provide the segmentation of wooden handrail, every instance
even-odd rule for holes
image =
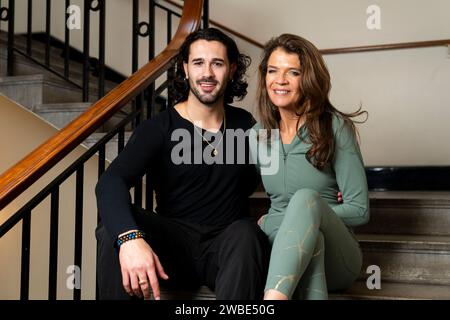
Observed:
[[[176,56],[180,47],[187,35],[196,30],[200,24],[203,4],[203,0],[185,0],[181,19],[175,35],[164,51],[136,72],[101,99],[95,103],[85,112],[66,126],[58,133],[42,144],[15,165],[3,173],[0,177],[0,210],[6,206],[74,149],[92,133],[109,119],[113,114],[146,88],[171,66],[173,60]]]
[[[375,51],[388,50],[405,49],[420,48],[429,47],[450,45],[450,39],[442,39],[444,40],[423,41],[402,43],[398,43],[378,45],[374,45],[354,47],[341,48],[329,49],[323,49],[319,51],[324,55],[329,54],[336,54],[349,53],[362,52]]]
[[[350,47],[327,49],[323,49],[319,50],[323,55],[336,54],[349,53],[362,52],[377,51],[386,50],[405,49],[418,48],[439,46],[450,45],[450,39],[442,39],[444,40],[423,41],[400,43],[387,44]],[[263,44],[249,37],[229,28],[222,24],[210,19],[210,23],[231,34],[259,48],[264,48]],[[176,7],[181,8],[182,6],[171,0],[163,0],[166,2]]]

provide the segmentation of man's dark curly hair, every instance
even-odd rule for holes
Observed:
[[[223,44],[227,49],[227,57],[231,65],[232,63],[236,64],[236,70],[232,78],[228,83],[224,95],[224,99],[225,103],[232,103],[234,99],[240,101],[246,96],[248,84],[245,78],[246,71],[251,62],[251,58],[244,54],[240,53],[234,40],[216,28],[205,28],[192,33],[188,36],[180,49],[176,64],[176,75],[173,84],[173,95],[176,103],[186,101],[188,97],[190,88],[184,71],[183,64],[188,62],[189,52],[191,44],[198,40],[217,41]]]

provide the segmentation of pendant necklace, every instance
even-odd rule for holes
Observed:
[[[191,118],[186,107],[186,114],[188,118],[192,123],[196,132],[202,137],[203,141],[207,143],[213,150],[212,149],[212,154],[213,156],[217,156],[219,152],[218,149],[217,149],[222,141],[226,128],[226,122],[225,109],[224,111],[223,120],[223,124],[224,128],[223,129],[223,133],[221,136],[219,141],[215,147],[204,137],[202,133],[195,124],[193,120]],[[219,131],[220,133],[220,129],[219,127]]]

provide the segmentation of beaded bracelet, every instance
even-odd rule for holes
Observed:
[[[118,236],[117,245],[119,247],[125,242],[136,239],[145,237],[145,233],[141,231],[137,230],[139,231],[132,231],[123,235],[119,237]]]

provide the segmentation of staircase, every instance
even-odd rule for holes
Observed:
[[[368,278],[364,272],[369,265],[378,265],[381,269],[382,289],[375,292],[375,296],[380,298],[405,299],[450,299],[450,192],[373,192],[370,194],[371,200],[371,219],[370,223],[357,229],[357,236],[364,253],[364,263],[362,277]],[[354,291],[348,293],[348,297],[368,296],[369,290],[357,286]]]
[[[450,192],[410,192],[389,191],[385,192],[370,192],[370,219],[369,224],[356,228],[355,232],[362,248],[364,260],[360,278],[351,289],[344,293],[330,294],[330,299],[450,299]],[[373,273],[366,273],[367,267],[372,265],[380,266],[381,272],[381,289],[368,290],[366,283],[367,279]],[[269,200],[264,192],[258,192],[253,195],[252,204],[253,214],[266,212],[269,206]]]
[[[17,102],[57,128],[60,129],[87,110],[98,97],[98,78],[90,72],[89,102],[82,102],[82,89],[65,80],[19,54],[15,54],[14,69],[14,76],[6,76],[7,50],[7,33],[0,31],[0,93]],[[125,117],[116,114],[97,132],[87,139],[84,143],[88,147],[94,145],[107,131]],[[55,71],[62,74],[64,73],[63,49],[52,48],[50,56],[50,64]],[[70,61],[69,76],[72,81],[81,85],[83,65],[76,61]],[[42,42],[34,40],[32,44],[32,57],[39,61],[43,61],[45,56],[45,46]],[[117,138],[106,145],[106,158],[111,161],[117,156]],[[26,36],[15,35],[15,46],[22,51],[26,51]],[[106,93],[115,87],[118,83],[106,79],[105,88]],[[125,135],[125,143],[132,133],[128,132]]]
[[[330,294],[330,298],[335,300],[348,299],[450,299],[450,192],[370,192],[371,219],[368,224],[356,229],[356,234],[364,254],[364,262],[360,277],[353,287],[346,292]],[[6,77],[6,62],[7,34],[0,31],[0,92],[10,97],[58,128],[62,128],[89,107],[97,98],[97,78],[90,74],[90,102],[82,102],[81,89],[56,76],[52,73],[19,55],[15,55],[14,77]],[[203,287],[195,292],[173,292],[162,289],[162,299],[215,299],[214,293]],[[269,200],[263,190],[254,194],[251,199],[252,215],[258,216],[266,212],[269,206]],[[367,267],[373,265],[379,266],[381,271],[381,289],[368,290],[366,281],[370,274],[366,273]],[[62,73],[64,69],[64,62],[60,50],[54,48],[51,52],[51,64]],[[70,62],[70,76],[77,84],[82,82],[82,63]],[[33,41],[32,54],[35,59],[42,60],[45,54],[44,45],[37,41]],[[117,153],[117,146],[113,139],[107,146],[105,158],[112,160]],[[105,133],[104,127],[83,142],[88,146],[95,144]],[[16,47],[26,50],[25,37],[15,36]],[[106,81],[106,93],[118,84]],[[105,127],[122,119],[120,115],[112,118]],[[125,132],[125,142],[129,137],[131,132]]]
[[[427,299],[450,300],[450,192],[391,192],[369,192],[370,199],[371,219],[367,225],[356,228],[355,232],[363,252],[363,266],[359,278],[347,292],[331,293],[329,298],[335,300],[396,300]],[[214,295],[207,287],[201,287],[197,292],[174,292],[161,289],[161,299],[215,299]],[[258,191],[251,196],[251,207],[252,215],[259,216],[268,210],[270,203],[269,199],[264,191]],[[375,264],[381,271],[381,289],[368,289],[366,281],[373,273],[366,273],[367,267]]]

